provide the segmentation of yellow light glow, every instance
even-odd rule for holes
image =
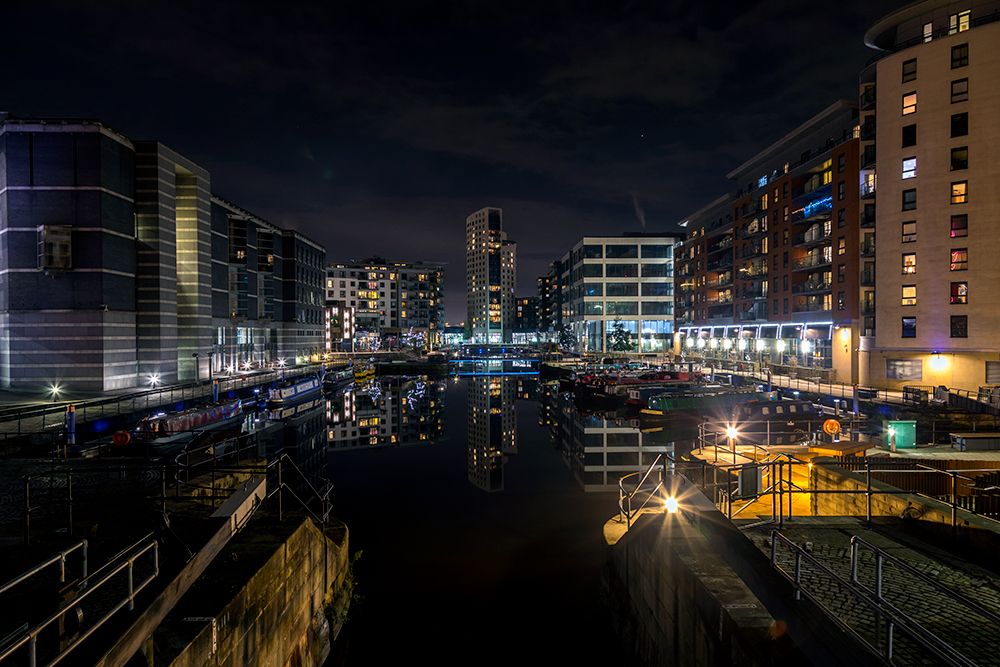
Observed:
[[[666,511],[670,514],[674,514],[678,511],[679,507],[679,503],[675,497],[669,497],[665,499],[664,504]]]
[[[726,436],[731,439],[735,439],[740,435],[737,429],[731,426],[726,428]]]
[[[948,366],[948,359],[940,354],[936,352],[930,359],[929,363],[932,370],[939,372],[945,370]]]

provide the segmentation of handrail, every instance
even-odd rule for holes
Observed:
[[[60,562],[60,582],[65,583],[67,556],[77,550],[82,548],[82,580],[87,579],[88,557],[88,540],[83,539],[66,549],[60,551],[55,555],[24,572],[0,587],[0,595],[19,584],[29,579],[56,562]]]
[[[918,622],[879,597],[873,599],[865,589],[860,589],[837,574],[798,544],[776,530],[771,530],[771,566],[793,585],[796,601],[804,595],[824,611],[833,622],[857,639],[875,653],[892,663],[894,646],[894,630],[897,626],[911,639],[945,663],[957,667],[973,667],[975,663]],[[827,605],[802,585],[802,561],[806,561],[851,595],[856,600],[868,606],[879,616],[884,616],[888,620],[886,645],[884,652],[879,645],[873,644],[852,627]],[[777,562],[777,546],[779,541],[793,550],[795,561],[794,572],[791,576]]]
[[[73,600],[70,604],[56,612],[29,630],[20,638],[0,652],[0,663],[8,658],[24,646],[28,646],[30,667],[36,667],[38,662],[37,647],[39,634],[48,627],[79,607],[82,602],[110,581],[114,576],[127,569],[128,573],[128,591],[124,598],[116,604],[90,627],[61,648],[57,654],[46,666],[51,667],[58,663],[108,621],[113,615],[126,606],[134,611],[136,595],[147,587],[159,574],[159,549],[157,540],[152,540]],[[153,553],[153,572],[137,585],[133,575],[135,561],[150,551]]]
[[[851,546],[851,580],[856,584],[866,589],[868,587],[859,581],[860,551],[863,547],[873,552],[876,556],[876,590],[871,592],[881,596],[883,589],[882,583],[883,561],[888,561],[923,582],[928,584],[950,598],[968,607],[980,615],[1000,625],[1000,615],[974,600],[946,586],[939,581],[927,575],[893,554],[882,549],[857,535],[853,535],[850,542]]]
[[[674,461],[672,456],[665,452],[658,454],[642,475],[642,478],[632,491],[626,491],[624,484],[626,479],[637,476],[639,472],[626,474],[619,479],[619,515],[624,517],[630,530],[632,517],[642,510],[656,492],[665,482],[665,471],[668,460],[672,465]],[[632,500],[645,483],[652,471],[660,466],[662,461],[664,470],[656,485],[649,493],[641,505],[633,511],[632,506]]]

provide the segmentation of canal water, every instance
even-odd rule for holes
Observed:
[[[607,554],[602,535],[602,524],[617,511],[617,478],[664,448],[662,438],[577,412],[570,402],[530,376],[477,376],[434,382],[395,377],[345,394],[332,401],[327,410],[327,474],[335,484],[335,513],[349,525],[352,551],[360,553],[356,565],[356,600],[328,665],[376,665],[415,660],[435,664],[599,664],[631,664],[615,634],[602,593],[602,569]]]

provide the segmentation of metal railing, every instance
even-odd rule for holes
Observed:
[[[619,480],[619,519],[624,518],[629,529],[633,518],[645,507],[660,489],[664,487],[668,475],[672,457],[666,453],[659,453],[645,471],[639,471],[622,476]],[[626,481],[636,477],[641,477],[631,490],[626,490]],[[633,499],[640,495],[644,496],[643,500],[634,507]],[[656,482],[650,488],[647,484],[654,472],[658,473],[651,479]]]
[[[870,595],[867,590],[841,577],[805,549],[774,529],[771,533],[771,548],[770,561],[773,568],[792,584],[796,601],[804,596],[825,612],[829,618],[839,627],[889,663],[893,662],[897,642],[896,631],[900,631],[911,641],[943,664],[961,667],[969,667],[975,663],[906,614],[886,602],[880,597]],[[839,609],[834,609],[806,584],[803,578],[805,564],[809,566],[812,576],[830,583],[856,603],[866,608],[876,620],[874,642],[861,631],[850,624]],[[786,547],[791,553],[794,565],[791,573],[779,564],[779,545]]]
[[[50,644],[47,640],[45,646],[55,645],[60,647],[54,654],[41,656],[43,664],[49,667],[57,664],[106,623],[118,612],[127,606],[130,612],[135,609],[135,597],[159,575],[159,548],[156,539],[147,538],[124,556],[118,564],[113,561],[82,583],[81,587],[86,589],[64,607],[30,629],[24,634],[0,651],[0,664],[15,656],[26,653],[28,667],[36,667],[39,663],[39,637],[55,624],[82,624],[87,616],[82,610],[84,602],[92,604],[99,614],[104,605],[111,606],[87,628],[80,627],[77,633],[69,642],[61,643],[54,638]],[[136,562],[151,553],[150,573],[137,582],[135,578]],[[125,582],[124,590],[108,592],[122,573],[126,573]],[[105,591],[103,596],[94,596],[99,591]]]
[[[20,435],[33,432],[52,432],[47,429],[62,429],[67,405],[75,405],[78,425],[103,418],[129,414],[181,401],[207,397],[212,395],[212,382],[178,384],[162,388],[139,391],[117,396],[79,401],[63,401],[50,405],[15,407],[0,410],[0,425],[8,425],[10,433]],[[278,380],[314,373],[321,364],[310,365],[236,377],[218,378],[220,393],[257,386]]]
[[[1,595],[45,570],[52,565],[59,563],[59,583],[66,583],[66,568],[68,556],[78,550],[82,552],[81,578],[86,580],[88,571],[88,543],[85,539],[79,541],[67,548],[58,552],[53,556],[29,569],[1,586],[0,591]]]
[[[1000,626],[1000,615],[973,599],[960,593],[953,588],[922,572],[907,562],[854,534],[851,538],[851,582],[864,589],[879,600],[885,601],[884,570],[887,562],[917,580],[933,588],[938,593],[967,608],[976,614],[985,618]],[[875,558],[874,589],[867,587],[860,579],[862,549],[872,552]]]

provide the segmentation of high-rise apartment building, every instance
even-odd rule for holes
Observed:
[[[862,159],[860,177],[863,203],[862,224],[879,236],[876,250],[867,262],[874,278],[863,303],[867,315],[860,363],[868,374],[861,382],[897,387],[910,384],[972,388],[1000,382],[1000,260],[1000,122],[1000,2],[926,0],[908,5],[880,19],[865,35],[866,44],[880,53],[860,76]]]
[[[673,304],[673,245],[682,235],[649,233],[606,237],[584,237],[560,261],[560,286],[563,323],[571,326],[579,352],[607,352],[619,347],[635,352],[665,352],[672,347],[674,317]]]
[[[320,278],[311,275],[311,266],[323,270],[325,250],[301,235],[281,230],[212,195],[209,171],[158,142],[131,140],[96,121],[21,119],[0,113],[0,275],[0,386],[30,389],[56,385],[79,390],[99,391],[208,378],[210,365],[216,374],[258,366],[286,357],[289,364],[319,355],[324,344]],[[319,301],[315,317],[307,312]],[[271,275],[282,266],[280,279]]]
[[[840,100],[727,174],[734,189],[681,222],[688,235],[675,249],[678,296],[678,337],[676,351],[711,358],[765,362],[774,367],[812,367],[845,382],[858,381],[857,357],[852,351],[858,347],[860,286],[866,280],[860,269],[860,258],[874,252],[874,239],[859,227],[859,195],[857,181],[859,158],[857,105]]]
[[[561,313],[558,262],[553,262],[548,273],[537,278],[538,299],[538,308],[539,330],[547,335],[555,334],[557,339],[562,324]]]
[[[431,262],[389,262],[381,258],[370,258],[359,262],[350,262],[328,266],[326,274],[326,299],[328,304],[337,304],[354,309],[354,327],[363,347],[382,337],[406,335],[411,332],[424,335],[427,344],[436,347],[440,345],[444,311],[443,296],[444,264]]]
[[[508,239],[502,223],[502,209],[487,207],[473,213],[466,219],[467,251],[467,325],[472,343],[511,343],[515,316],[516,243]]]

